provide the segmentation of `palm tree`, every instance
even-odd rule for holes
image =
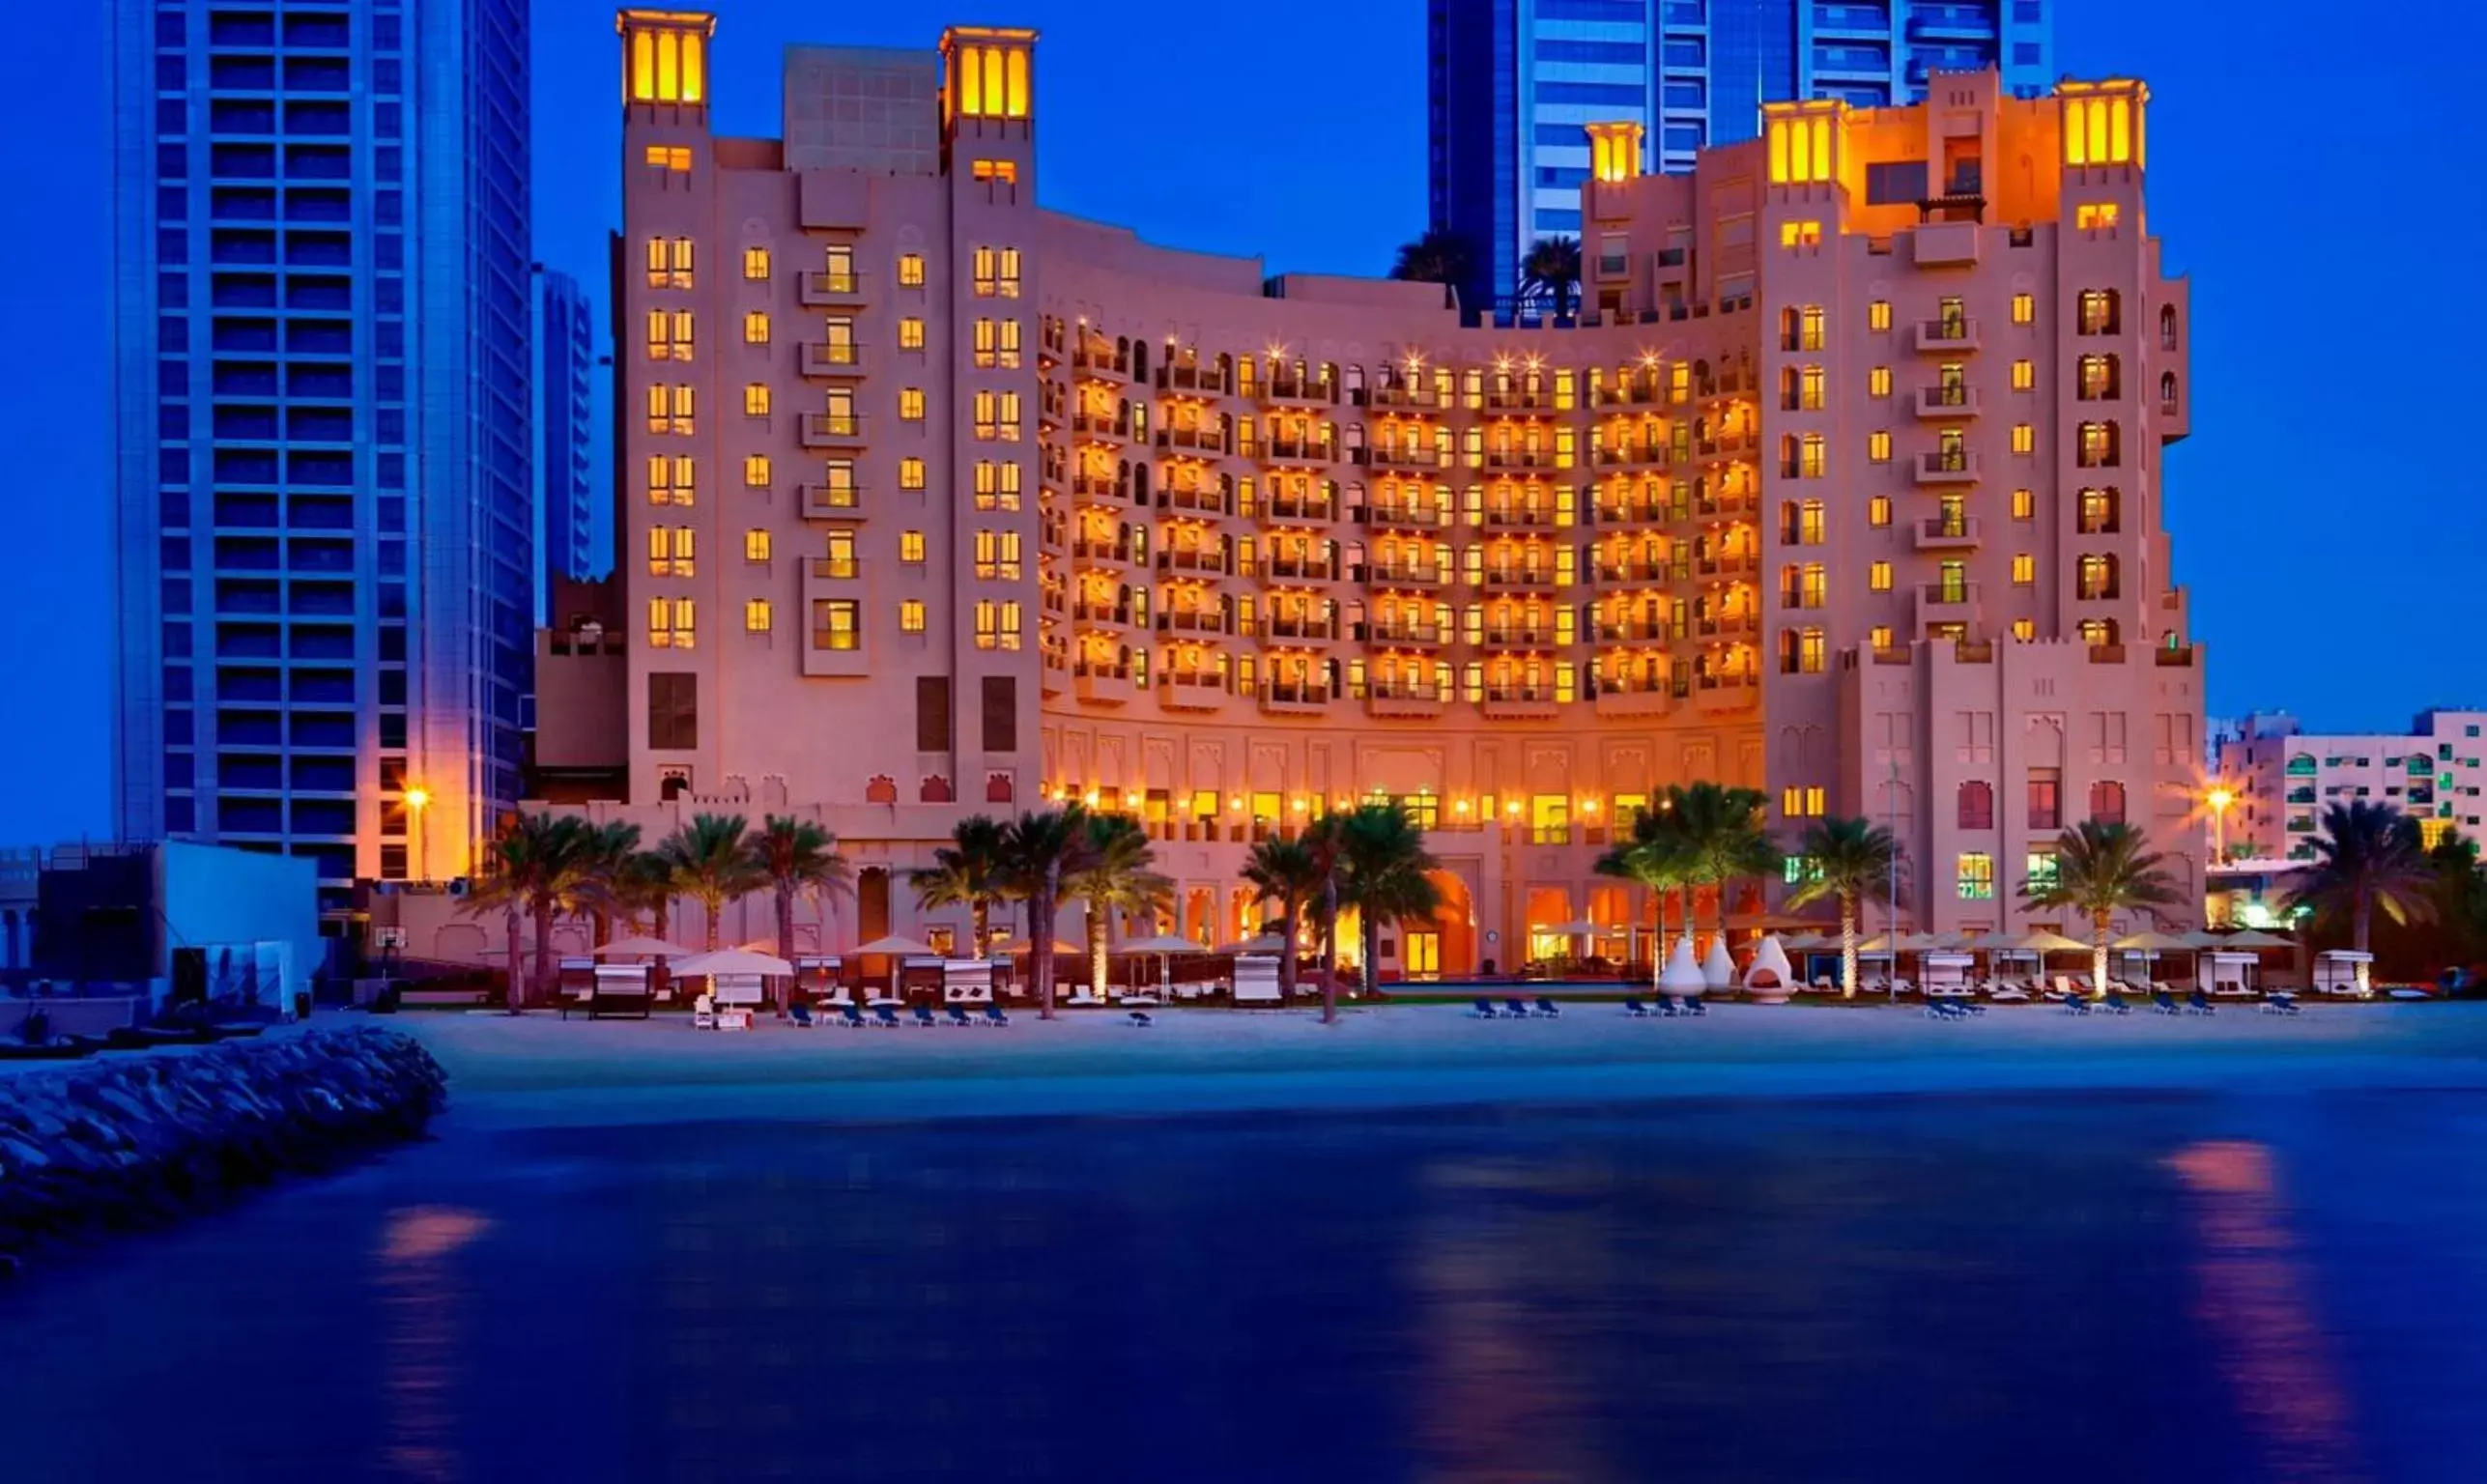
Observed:
[[[2368,953],[2373,918],[2378,907],[2396,925],[2432,920],[2436,905],[2429,892],[2437,875],[2424,848],[2418,823],[2393,806],[2364,799],[2328,805],[2322,817],[2322,832],[2314,842],[2315,863],[2287,901],[2291,907],[2304,905],[2336,922],[2344,914],[2349,920],[2353,949]]]
[[[586,868],[579,895],[592,921],[592,946],[600,947],[611,940],[614,916],[633,910],[628,876],[643,834],[638,824],[615,820],[588,825],[586,842]]]
[[[1343,830],[1349,814],[1326,809],[1322,816],[1299,835],[1309,851],[1315,889],[1306,900],[1306,912],[1318,933],[1317,956],[1321,967],[1326,1021],[1331,1018],[1335,990],[1338,924],[1342,905]]]
[[[790,963],[793,958],[794,901],[798,892],[807,891],[831,896],[851,891],[852,877],[847,859],[836,849],[835,835],[816,823],[791,816],[766,815],[762,829],[748,838],[750,867],[773,888],[778,956]]]
[[[767,877],[754,863],[746,843],[748,825],[743,815],[718,815],[701,813],[660,843],[657,852],[671,870],[672,888],[700,901],[705,910],[705,948],[712,952],[718,947],[720,917],[725,906],[765,884]]]
[[[1686,846],[1686,877],[1693,886],[1709,886],[1716,893],[1719,933],[1726,936],[1729,884],[1741,877],[1765,874],[1777,868],[1782,857],[1762,825],[1767,797],[1758,790],[1700,782],[1687,785],[1670,785],[1662,805]],[[1693,928],[1688,911],[1687,931]]]
[[[1397,925],[1433,918],[1442,909],[1442,892],[1429,873],[1441,865],[1427,848],[1422,831],[1407,809],[1397,802],[1365,803],[1340,816],[1332,832],[1337,840],[1339,893],[1358,912],[1360,993],[1368,1000],[1375,991],[1380,928],[1385,921]],[[1335,1020],[1335,993],[1325,985],[1324,1022]]]
[[[556,913],[575,907],[589,866],[588,828],[581,818],[520,811],[505,816],[486,848],[487,869],[474,883],[461,910],[474,916],[498,908],[505,915],[509,1013],[518,1013],[527,999],[527,981],[522,974],[521,915],[531,916],[536,935],[535,982],[542,984],[551,972],[551,929]]]
[[[2030,907],[2067,909],[2086,914],[2093,928],[2093,985],[2098,993],[2106,991],[2111,918],[2118,911],[2179,905],[2181,899],[2177,885],[2165,869],[2166,855],[2147,850],[2144,833],[2132,825],[2088,819],[2062,833],[2054,846],[2052,877],[2024,879],[2018,895]]]
[[[1466,240],[1444,228],[1430,228],[1420,238],[1401,245],[1389,275],[1393,279],[1456,285],[1468,279],[1473,257]]]
[[[1242,879],[1256,890],[1255,902],[1276,902],[1282,917],[1278,928],[1284,942],[1279,971],[1281,999],[1292,998],[1297,980],[1297,934],[1306,903],[1323,890],[1323,870],[1318,856],[1308,842],[1301,839],[1271,838],[1255,842],[1241,872]]]
[[[1041,1018],[1053,1018],[1054,923],[1067,882],[1085,867],[1088,842],[1086,811],[1074,802],[1058,809],[1020,813],[1003,832],[1005,873],[1015,893],[1029,901],[1028,927],[1031,948],[1031,978],[1039,995]]]
[[[1689,888],[1690,855],[1684,836],[1675,828],[1672,807],[1644,810],[1633,821],[1630,837],[1602,853],[1591,869],[1600,874],[1636,883],[1650,890],[1654,924],[1652,948],[1653,986],[1667,956],[1665,899],[1668,894]],[[1689,905],[1684,918],[1688,932],[1690,928]]]
[[[1542,239],[1534,243],[1523,261],[1524,290],[1553,298],[1557,319],[1569,317],[1573,296],[1582,278],[1581,240],[1576,236],[1557,235]]]
[[[970,908],[975,956],[981,958],[991,950],[990,910],[1007,896],[1004,826],[988,815],[977,814],[959,821],[952,830],[952,844],[934,849],[935,866],[911,871],[909,878],[920,909],[965,905]]]
[[[673,871],[666,857],[655,849],[633,853],[623,863],[616,879],[616,896],[618,907],[634,921],[644,913],[651,935],[663,939],[669,936],[671,908],[675,890]]]
[[[1063,879],[1064,894],[1084,899],[1092,984],[1097,994],[1104,995],[1110,926],[1114,912],[1154,912],[1171,904],[1173,882],[1152,870],[1155,849],[1144,827],[1136,819],[1121,814],[1090,814],[1086,822],[1087,838],[1080,867]]]
[[[1887,901],[1899,845],[1889,831],[1866,818],[1833,816],[1816,821],[1807,829],[1796,849],[1808,868],[1804,879],[1786,900],[1789,907],[1800,907],[1827,898],[1837,900],[1840,915],[1843,998],[1853,998],[1857,982],[1857,933],[1860,903],[1867,900]]]

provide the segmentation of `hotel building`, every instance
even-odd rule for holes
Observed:
[[[1477,256],[1463,299],[1476,309],[1516,293],[1529,248],[1543,238],[1587,232],[1579,190],[1593,173],[1584,124],[1622,121],[1644,124],[1653,169],[1692,171],[1702,149],[1758,137],[1766,102],[1833,98],[1862,109],[1920,100],[1935,73],[1999,69],[2006,92],[2034,97],[2052,79],[2052,0],[1428,0],[1431,225],[1459,234]]]
[[[2187,285],[2164,275],[2143,214],[2146,91],[2119,80],[2016,100],[1990,71],[1936,76],[1925,105],[1862,111],[1835,101],[1772,105],[1764,138],[1704,152],[1687,174],[1643,175],[1638,125],[1592,125],[1597,176],[1582,189],[1592,311],[1573,329],[1465,328],[1431,285],[1265,273],[1259,262],[1174,250],[1038,206],[1034,35],[958,27],[936,52],[790,48],[782,138],[724,137],[710,128],[708,15],[621,13],[625,223],[619,271],[622,564],[612,583],[564,588],[540,652],[539,755],[568,801],[664,829],[698,809],[809,813],[834,829],[860,870],[859,904],[823,929],[832,942],[956,925],[916,913],[903,880],[962,815],[1075,797],[1144,819],[1177,886],[1179,930],[1223,942],[1261,921],[1235,879],[1251,841],[1351,799],[1401,799],[1431,828],[1450,903],[1438,924],[1389,942],[1387,966],[1451,973],[1520,962],[1562,922],[1645,923],[1646,898],[1590,870],[1611,835],[1666,785],[1707,779],[1765,789],[1783,839],[1823,813],[1871,813],[1904,842],[1906,917],[1929,929],[2022,927],[2014,892],[2064,826],[2091,814],[2140,824],[2200,887],[2201,674],[2161,524],[2160,445],[2187,431]]]
[[[528,165],[528,24],[524,0],[161,0],[114,6],[117,651],[116,832],[129,842],[180,837],[314,860],[326,906],[343,906],[357,879],[465,876],[470,842],[521,794],[522,703],[530,689],[532,549]]]
[[[2432,708],[2417,715],[2408,732],[2354,735],[2306,733],[2284,712],[2250,715],[2217,746],[2217,776],[2233,797],[2216,824],[2227,850],[2252,843],[2258,857],[2312,861],[2325,808],[2360,800],[2392,807],[2416,818],[2429,848],[2455,830],[2477,839],[2487,808],[2480,791],[2487,782],[2481,759],[2487,757],[2487,711]]]

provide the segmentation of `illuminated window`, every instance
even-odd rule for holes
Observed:
[[[1894,630],[1888,626],[1875,626],[1870,629],[1869,640],[1870,647],[1877,651],[1889,651],[1894,645]]]
[[[814,602],[814,646],[822,650],[850,651],[859,648],[859,602],[851,599],[820,599]]]
[[[904,599],[900,602],[899,616],[899,628],[905,633],[923,633],[926,628],[926,605],[921,599]]]
[[[1020,322],[1014,319],[997,320],[979,317],[972,326],[972,342],[974,361],[980,367],[1016,368],[1020,363]]]
[[[921,491],[927,487],[927,465],[923,458],[916,456],[905,456],[900,459],[899,472],[899,489],[909,491]]]
[[[973,624],[976,647],[980,649],[992,649],[997,647],[998,622],[998,604],[991,600],[978,600],[973,607]]]
[[[1819,365],[1806,365],[1800,372],[1798,407],[1802,410],[1817,411],[1823,408],[1825,399],[1825,372]]]
[[[1790,817],[1820,817],[1826,811],[1826,790],[1818,785],[1813,786],[1788,785],[1783,788],[1782,814]]]
[[[696,646],[696,602],[690,598],[650,598],[647,607],[650,647],[689,649]]]
[[[650,359],[670,359],[687,361],[693,358],[693,313],[688,310],[649,310],[646,317],[647,336],[647,355]]]
[[[1822,478],[1827,470],[1826,440],[1822,434],[1803,434],[1801,444],[1800,477]]]
[[[980,509],[1016,510],[1020,508],[1020,467],[1014,463],[999,463],[980,460],[973,470],[973,484],[976,507]]]
[[[973,161],[971,173],[974,180],[1011,185],[1016,184],[1016,169],[1015,160],[979,158]]]
[[[1021,538],[1018,532],[979,529],[974,535],[974,571],[977,579],[1017,581],[1021,574]]]
[[[696,388],[689,384],[675,385],[652,385],[647,388],[646,409],[646,424],[649,432],[690,434],[696,431]]]
[[[2025,617],[2013,620],[2011,631],[2015,640],[2024,642],[2035,641],[2035,621]]]
[[[2011,437],[2012,452],[2017,455],[2027,455],[2034,452],[2035,435],[2034,425],[2024,423],[2013,425]]]
[[[746,534],[746,560],[754,562],[768,562],[772,556],[772,541],[771,532],[763,528],[750,528]]]
[[[2076,229],[2084,232],[2116,228],[2119,218],[2119,207],[2117,203],[2101,203],[2082,204],[2076,208]]]
[[[1992,855],[1982,852],[1969,852],[1958,855],[1957,877],[1958,899],[1964,900],[1992,900],[1994,893],[1994,874]]]
[[[925,417],[926,399],[923,389],[916,387],[903,387],[899,394],[899,415],[901,420],[920,421]]]
[[[695,249],[691,239],[659,237],[648,240],[646,255],[646,277],[648,286],[655,288],[690,288],[695,286],[694,261]]]
[[[764,346],[770,343],[770,328],[768,315],[762,311],[750,311],[744,317],[743,337],[747,345]]]
[[[1893,501],[1889,497],[1877,496],[1870,499],[1868,509],[1868,520],[1871,527],[1885,528],[1891,525],[1893,516]]]
[[[1827,578],[1826,567],[1820,563],[1807,563],[1803,569],[1800,592],[1800,607],[1816,610],[1827,605]]]
[[[772,401],[771,387],[765,383],[747,384],[745,390],[745,407],[747,416],[764,417],[770,415]]]
[[[2077,328],[2080,334],[2117,334],[2120,327],[2120,297],[2115,290],[2082,290],[2077,299]]]
[[[852,579],[858,575],[854,531],[850,529],[839,529],[826,532],[823,538],[823,556],[814,563],[814,576],[842,580]]]
[[[2078,530],[2083,534],[2113,534],[2119,530],[2118,494],[2114,489],[2083,488],[2079,492]]]
[[[926,537],[923,531],[910,529],[900,531],[899,546],[899,561],[908,564],[922,564],[926,559]]]
[[[647,166],[685,174],[692,168],[691,152],[687,147],[651,145],[646,148],[643,158]]]
[[[1889,331],[1892,324],[1892,312],[1890,301],[1877,300],[1870,302],[1868,312],[1869,329],[1874,331]]]
[[[2134,100],[2128,97],[2083,96],[2065,98],[2063,129],[2064,158],[2068,165],[2098,165],[2134,162],[2139,158]]]
[[[647,480],[649,503],[657,505],[671,504],[688,506],[696,503],[694,460],[687,456],[657,456],[648,458]]]
[[[1866,373],[1866,395],[1872,397],[1886,397],[1891,395],[1891,368],[1887,366],[1877,366]]]
[[[1780,639],[1780,669],[1783,673],[1821,673],[1826,670],[1827,644],[1824,630],[1808,626],[1800,630],[1783,630]]]
[[[1869,434],[1868,459],[1872,463],[1888,463],[1891,457],[1892,441],[1889,431],[1877,430]]]
[[[2018,391],[2033,390],[2035,383],[2035,364],[2031,359],[2017,359],[2012,363],[2011,382],[2013,389]]]
[[[746,280],[767,280],[771,271],[771,257],[768,249],[764,247],[748,247],[743,252],[743,275]]]
[[[2094,554],[2083,556],[2079,560],[2076,590],[2078,597],[2084,600],[2109,599],[2117,596],[2117,570],[2115,558],[2111,556]]]
[[[1532,842],[1542,844],[1569,843],[1570,839],[1569,819],[1570,798],[1563,794],[1537,794],[1531,800],[1530,823]]]
[[[1799,343],[1797,349],[1808,351],[1818,351],[1824,348],[1825,330],[1824,309],[1817,305],[1807,305],[1801,309],[1799,317]]]
[[[1869,571],[1869,590],[1879,592],[1891,591],[1893,585],[1893,569],[1890,561],[1878,560],[1871,563]]]
[[[2033,491],[2026,489],[2016,489],[2012,492],[2011,504],[2012,518],[2017,521],[2032,521],[2035,515],[2035,499]]]
[[[2115,467],[2119,462],[2117,427],[2113,422],[2081,422],[2077,428],[2077,464],[2083,468]]]
[[[1770,119],[1766,132],[1770,182],[1774,185],[1822,183],[1832,179],[1833,157],[1830,118],[1826,113],[1812,116]]]
[[[925,322],[921,317],[903,317],[899,321],[898,341],[900,349],[906,351],[922,351],[925,346]]]
[[[746,488],[768,488],[772,481],[772,468],[770,459],[764,455],[750,455],[745,458],[744,477]]]
[[[925,257],[920,253],[907,252],[900,255],[897,261],[897,281],[900,287],[921,288],[926,282]]]
[[[690,577],[696,575],[696,529],[688,527],[650,527],[648,532],[648,571],[653,576]]]
[[[2017,585],[2034,585],[2036,578],[2036,565],[2034,554],[2018,554],[2013,556],[2011,570],[2013,583]]]
[[[1781,239],[1783,248],[1815,247],[1819,245],[1821,238],[1821,223],[1817,220],[1790,220],[1782,222]]]
[[[771,631],[773,619],[771,604],[767,599],[749,599],[745,605],[745,626],[748,633],[765,633]]]
[[[2011,315],[2014,325],[2034,325],[2035,315],[2035,300],[2033,295],[2026,293],[2014,295],[2011,303]]]

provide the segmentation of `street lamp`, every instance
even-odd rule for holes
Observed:
[[[2215,824],[2215,840],[2214,862],[2224,858],[2224,816],[2226,812],[2236,801],[2236,793],[2224,785],[2212,786],[2204,795],[2204,801],[2213,813]]]
[[[409,829],[414,861],[414,878],[417,881],[428,881],[428,863],[422,848],[424,842],[421,828],[422,813],[431,800],[428,790],[419,785],[407,788],[403,800],[409,813]]]

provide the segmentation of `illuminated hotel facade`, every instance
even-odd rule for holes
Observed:
[[[859,904],[815,929],[824,947],[953,922],[917,913],[903,880],[960,817],[1078,797],[1144,818],[1177,890],[1177,929],[1217,943],[1259,924],[1235,876],[1252,840],[1349,799],[1401,798],[1432,828],[1451,902],[1440,923],[1390,942],[1386,967],[1450,973],[1519,963],[1558,923],[1646,924],[1646,897],[1591,872],[1611,832],[1666,785],[1707,779],[1764,789],[1783,840],[1821,813],[1870,813],[1905,842],[1905,916],[1927,929],[2021,927],[2015,888],[2061,827],[2092,813],[2143,825],[2199,887],[2201,673],[2160,522],[2159,447],[2187,431],[2187,285],[2163,275],[2143,217],[2144,89],[2119,81],[2015,100],[1989,72],[1936,76],[1921,106],[1772,105],[1762,139],[1705,152],[1688,175],[1641,175],[1638,125],[1596,126],[1597,177],[1584,189],[1586,323],[1566,329],[1465,328],[1437,285],[1265,274],[1258,262],[1172,250],[1037,205],[1033,33],[955,28],[933,53],[791,47],[782,139],[724,138],[709,129],[707,15],[625,11],[619,571],[610,585],[563,589],[539,650],[539,763],[578,784],[562,800],[662,829],[700,809],[810,813],[833,828],[860,871]]]

